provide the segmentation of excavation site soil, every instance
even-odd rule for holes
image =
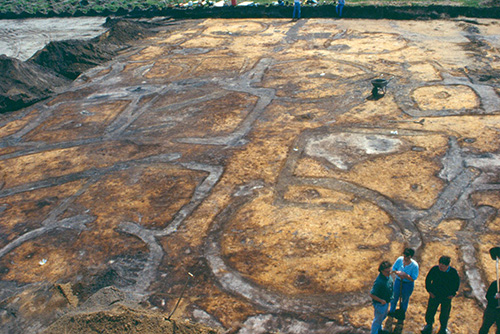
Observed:
[[[395,261],[406,247],[414,247],[420,268],[402,333],[419,333],[423,325],[428,296],[424,277],[441,255],[449,255],[462,280],[453,304],[449,326],[451,333],[477,333],[483,315],[486,289],[497,274],[488,250],[500,243],[500,20],[460,18],[443,20],[273,19],[213,19],[179,20],[159,18],[141,21],[139,30],[127,30],[133,39],[106,32],[95,40],[104,56],[98,60],[86,53],[87,64],[66,66],[52,55],[68,55],[76,46],[43,50],[35,61],[9,62],[37,77],[31,69],[40,66],[56,67],[55,80],[68,73],[52,92],[38,102],[0,116],[0,333],[368,333],[374,313],[369,294],[381,260]],[[384,79],[382,89],[374,89],[374,79]]]

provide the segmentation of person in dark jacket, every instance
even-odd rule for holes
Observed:
[[[369,294],[372,299],[372,303],[374,307],[374,319],[371,328],[371,334],[377,334],[382,332],[382,324],[388,313],[389,303],[392,297],[393,291],[393,280],[391,276],[391,263],[387,261],[380,262],[380,264],[378,269],[379,273]]]
[[[451,304],[452,300],[456,295],[460,285],[460,278],[456,269],[450,266],[450,257],[446,256],[441,256],[438,265],[431,268],[426,277],[425,285],[426,289],[429,294],[429,298],[425,318],[426,324],[421,333],[424,334],[431,334],[435,315],[440,304],[441,308],[439,319],[441,328],[437,334],[448,334],[447,326],[451,309]]]
[[[487,302],[487,306],[484,312],[482,325],[479,331],[479,334],[488,334],[489,330],[494,323],[496,323],[497,331],[496,329],[496,334],[500,334],[500,293],[496,292],[498,291],[497,281],[496,280],[491,283],[488,289],[486,295]]]

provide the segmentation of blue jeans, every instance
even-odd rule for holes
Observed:
[[[382,324],[386,317],[387,317],[389,304],[387,302],[384,306],[380,303],[373,303],[374,309],[374,319],[372,323],[371,330],[371,334],[378,334],[378,333],[382,328]]]
[[[293,18],[300,18],[301,12],[301,7],[300,3],[294,3],[293,16]]]
[[[344,4],[338,4],[336,7],[336,11],[340,18],[342,15],[342,10],[344,6]]]
[[[390,312],[394,312],[398,303],[401,293],[401,303],[400,307],[406,312],[408,305],[411,294],[412,295],[414,288],[414,282],[403,282],[401,290],[401,279],[396,279],[394,283],[394,293],[393,298],[391,302]]]

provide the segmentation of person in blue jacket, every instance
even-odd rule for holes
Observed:
[[[447,326],[451,309],[451,304],[452,300],[456,295],[460,285],[460,278],[456,269],[450,266],[450,257],[446,256],[441,256],[439,260],[439,264],[431,268],[426,277],[425,286],[429,296],[428,304],[425,316],[426,324],[421,333],[424,334],[431,334],[435,315],[440,304],[441,308],[439,319],[440,323],[440,328],[438,334],[449,334]]]
[[[382,324],[388,313],[388,308],[393,292],[393,280],[391,274],[391,263],[387,261],[380,262],[380,264],[378,269],[379,273],[369,294],[372,299],[372,303],[374,308],[374,319],[371,328],[371,334],[378,334],[382,329]]]
[[[393,265],[392,269],[396,276],[394,283],[394,295],[390,307],[389,316],[394,316],[395,311],[401,295],[401,303],[400,307],[405,313],[407,310],[411,294],[412,295],[414,288],[414,281],[419,277],[419,265],[413,258],[415,251],[411,248],[405,248],[403,255],[398,258]]]

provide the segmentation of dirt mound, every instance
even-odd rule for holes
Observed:
[[[51,69],[72,80],[76,79],[81,73],[102,63],[111,60],[120,51],[130,46],[127,43],[133,40],[141,38],[149,34],[147,28],[142,24],[135,22],[123,20],[113,20],[108,18],[105,24],[111,29],[104,34],[88,41],[75,40],[57,41],[51,42],[44,48],[33,55],[29,61]]]
[[[0,113],[17,110],[23,108],[53,95],[58,87],[65,86],[85,71],[109,60],[116,56],[119,51],[129,47],[129,42],[151,34],[144,23],[128,20],[114,20],[108,18],[105,25],[110,28],[106,33],[91,40],[86,41],[76,40],[71,40],[51,42],[25,62],[20,61],[6,56],[0,56]]]
[[[110,28],[110,30],[104,34],[94,39],[104,43],[118,44],[117,45],[125,44],[133,40],[146,36],[151,35],[150,27],[149,24],[121,19],[112,19],[108,17],[103,25]]]
[[[72,80],[76,79],[82,72],[98,65],[103,62],[110,60],[115,54],[114,50],[110,49],[108,45],[103,46],[90,41],[71,40],[51,42],[43,49],[37,52],[30,60],[35,63],[45,67],[50,68],[64,76]]]
[[[50,69],[45,68],[32,62],[22,62],[16,59],[8,57],[4,55],[0,55],[0,112],[6,112],[19,109],[37,102],[55,93],[57,87],[65,86],[71,81],[67,78],[60,75]]]
[[[134,309],[124,305],[119,304],[109,310],[70,314],[63,316],[43,332],[45,334],[57,334],[61,333],[86,334],[96,333],[103,334],[125,333],[164,334],[174,333],[183,334],[217,334],[218,332],[210,328],[201,325],[186,323],[182,323],[171,320],[167,320],[162,314],[145,310]]]
[[[45,330],[43,334],[57,334],[61,333],[86,334],[96,333],[103,334],[125,333],[164,334],[174,333],[185,334],[218,334],[216,330],[202,325],[180,322],[166,318],[165,314],[146,309],[130,299],[128,294],[112,286],[105,287],[91,296],[82,304],[78,305],[78,301],[69,284],[57,286],[60,292],[76,309],[62,316]],[[71,303],[72,299],[76,302]]]

